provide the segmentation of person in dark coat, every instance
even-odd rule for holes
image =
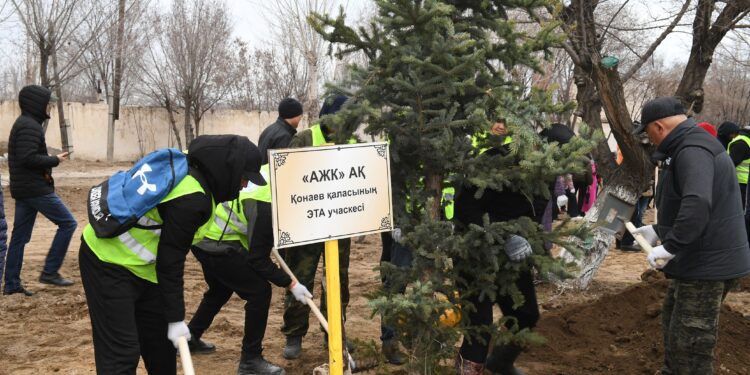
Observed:
[[[188,147],[189,173],[174,185],[169,194],[138,220],[146,226],[135,226],[117,237],[99,238],[90,223],[84,228],[79,253],[79,266],[91,322],[96,370],[99,375],[124,374],[135,375],[141,357],[148,374],[176,375],[176,348],[181,337],[191,340],[190,329],[185,322],[184,277],[186,256],[192,244],[201,241],[213,221],[214,204],[234,200],[239,196],[240,188],[259,175],[258,155],[251,157],[252,144],[247,137],[234,135],[202,135],[194,139]]]
[[[301,103],[293,98],[285,98],[279,103],[278,110],[279,116],[275,122],[264,129],[259,138],[258,147],[262,156],[262,164],[268,163],[268,150],[285,148],[289,147],[292,138],[296,133],[303,114],[303,108]]]
[[[651,266],[662,271],[672,281],[665,297],[662,314],[665,354],[662,374],[712,374],[714,353],[718,332],[719,314],[723,300],[737,279],[750,274],[750,249],[744,225],[744,216],[734,164],[720,143],[686,116],[686,111],[680,100],[674,97],[660,97],[646,103],[642,111],[641,125],[635,132],[646,132],[651,143],[658,147],[652,157],[661,163],[661,171],[656,190],[657,225],[640,227],[636,232],[642,234],[654,247],[647,257]]]
[[[49,89],[34,84],[23,88],[18,95],[21,114],[16,120],[11,130],[8,146],[8,156],[11,196],[16,200],[14,224],[8,251],[3,294],[22,293],[29,297],[33,294],[22,286],[20,277],[25,246],[30,240],[37,213],[40,213],[59,227],[48,252],[39,282],[60,286],[69,286],[74,282],[62,277],[59,272],[68,249],[69,243],[78,224],[66,206],[55,192],[52,171],[59,163],[68,159],[70,153],[64,152],[53,157],[48,154],[42,122],[50,118],[50,104],[56,101]]]
[[[487,214],[490,222],[503,222],[528,217],[540,224],[549,200],[539,197],[529,200],[523,193],[509,189],[500,191],[488,188],[477,198],[478,187],[467,183],[459,188],[456,195],[454,223],[458,232],[466,231],[470,224],[483,225],[483,217]],[[466,296],[476,309],[467,313],[467,317],[472,326],[490,326],[493,321],[493,308],[496,303],[504,315],[515,317],[519,329],[533,329],[540,317],[531,266],[521,271],[515,283],[524,298],[523,305],[515,306],[511,295],[499,295],[482,298],[478,295]],[[521,375],[524,373],[514,365],[516,359],[523,352],[523,347],[514,344],[500,345],[496,346],[488,357],[491,339],[489,333],[481,333],[480,337],[464,338],[456,365],[459,374],[481,374],[485,366],[488,370],[505,375]],[[505,240],[505,253],[509,261],[525,263],[532,254],[532,248],[526,239],[519,235],[513,233]],[[494,147],[482,152],[491,155],[508,155],[509,151],[507,144],[499,147]],[[463,275],[470,284],[476,275]],[[551,136],[545,132],[546,137],[557,140],[555,130]],[[564,137],[566,142],[570,137]]]

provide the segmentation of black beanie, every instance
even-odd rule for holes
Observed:
[[[298,116],[303,113],[303,108],[301,103],[295,99],[289,97],[282,100],[279,104],[278,109],[279,117],[283,119],[290,119]]]
[[[723,137],[727,136],[731,134],[737,133],[740,131],[740,127],[736,124],[732,122],[728,121],[726,121],[721,124],[718,128],[717,135],[721,137]]]

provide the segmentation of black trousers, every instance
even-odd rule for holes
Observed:
[[[92,329],[97,375],[134,375],[141,356],[149,374],[162,375],[176,375],[176,351],[172,343],[167,337],[168,324],[162,312],[163,298],[157,285],[136,276],[123,267],[100,261],[82,238],[79,254],[79,266],[88,306]]]
[[[204,294],[199,306],[188,326],[194,338],[200,338],[210,326],[214,318],[234,293],[245,301],[245,314],[244,335],[242,345],[243,358],[251,359],[262,355],[262,343],[265,333],[272,292],[270,283],[257,274],[249,265],[247,258],[249,254],[245,251],[235,251],[222,255],[212,255],[196,247],[192,247],[193,253],[201,264],[208,289]]]
[[[493,306],[496,302],[504,316],[510,316],[517,319],[518,329],[531,328],[535,327],[540,315],[531,271],[526,271],[521,273],[515,283],[524,298],[524,303],[517,308],[513,308],[514,304],[511,295],[499,295],[494,302],[486,298],[480,301],[477,296],[469,298],[477,310],[466,314],[472,326],[490,326],[493,321]],[[469,340],[464,339],[460,351],[462,358],[473,362],[484,363],[488,353],[491,334],[482,334],[481,338],[484,343],[477,339]],[[511,327],[514,322],[508,322],[506,326]]]

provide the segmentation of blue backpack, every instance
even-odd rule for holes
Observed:
[[[98,238],[110,238],[118,236],[136,225],[138,219],[161,202],[161,201],[188,173],[187,155],[175,148],[162,148],[147,155],[139,161],[128,171],[119,171],[103,182],[90,189],[88,199],[88,215],[90,223]]]

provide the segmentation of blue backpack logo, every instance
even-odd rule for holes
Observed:
[[[88,214],[89,220],[98,238],[110,238],[118,236],[136,225],[138,219],[161,202],[169,193],[188,173],[188,164],[186,155],[176,148],[163,148],[155,151],[147,155],[139,161],[129,171],[119,171],[104,182],[91,188],[89,192],[88,203]]]

